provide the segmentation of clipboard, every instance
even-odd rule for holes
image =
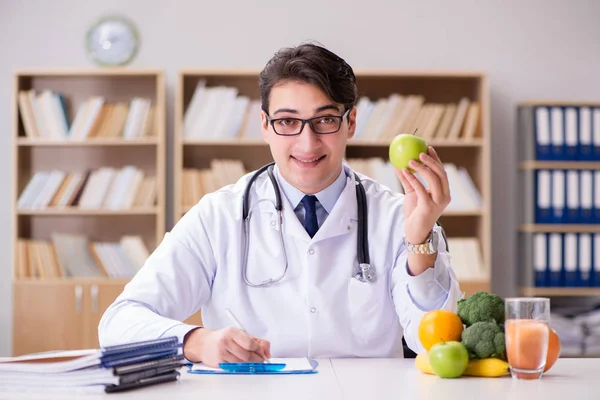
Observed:
[[[269,363],[223,363],[219,364],[219,368],[215,368],[207,366],[201,363],[195,363],[190,366],[188,373],[196,374],[219,375],[282,375],[305,374],[313,374],[317,373],[318,361],[313,359],[305,358],[272,358]]]

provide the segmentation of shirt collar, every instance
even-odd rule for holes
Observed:
[[[320,203],[328,214],[330,214],[337,200],[343,191],[346,185],[346,175],[344,166],[342,166],[341,172],[333,183],[324,189],[317,193],[315,195]],[[301,201],[305,194],[286,181],[281,175],[277,165],[274,169],[278,181],[284,194],[292,205],[293,209],[295,209]]]

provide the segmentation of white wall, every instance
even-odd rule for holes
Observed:
[[[457,0],[396,0],[340,1],[308,0],[297,2],[239,0],[234,2],[221,1],[171,0],[171,4],[156,0],[105,0],[101,2],[65,0],[0,0],[0,186],[8,188],[0,200],[0,251],[4,261],[0,266],[0,356],[9,355],[11,346],[11,259],[10,238],[11,132],[10,112],[11,72],[14,68],[41,66],[90,66],[84,52],[84,39],[87,28],[96,18],[107,12],[122,12],[134,19],[140,29],[143,42],[141,50],[132,66],[164,68],[168,74],[168,126],[171,133],[173,92],[177,69],[185,67],[261,67],[279,47],[293,45],[305,40],[317,40],[341,55],[354,67],[485,69],[490,75],[492,99],[493,161],[493,246],[494,290],[502,295],[513,294],[513,272],[515,197],[514,157],[515,140],[515,104],[523,99],[542,98],[600,100],[600,23],[600,2],[593,0],[499,0],[479,1]]]

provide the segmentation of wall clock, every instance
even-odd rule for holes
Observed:
[[[88,31],[86,41],[86,50],[91,60],[100,65],[105,66],[120,66],[128,64],[134,58],[138,51],[139,47],[139,36],[136,28],[130,20],[122,16],[105,16],[92,25]]]

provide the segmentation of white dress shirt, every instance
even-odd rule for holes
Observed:
[[[99,337],[101,346],[174,335],[182,339],[194,326],[181,322],[201,309],[204,327],[218,329],[232,325],[223,310],[230,308],[251,334],[270,341],[272,357],[403,357],[402,335],[413,352],[423,351],[418,339],[418,324],[424,313],[432,309],[441,308],[455,311],[462,294],[452,268],[442,235],[438,235],[438,255],[434,266],[416,277],[408,274],[402,207],[404,196],[359,173],[367,198],[370,263],[378,275],[375,284],[363,283],[353,278],[358,268],[357,255],[358,211],[354,173],[344,163],[344,171],[332,186],[316,195],[328,218],[319,217],[320,228],[311,239],[292,207],[298,196],[282,179],[275,167],[275,173],[283,192],[283,212],[281,219],[274,209],[275,194],[266,173],[257,178],[250,191],[250,229],[246,268],[241,246],[243,242],[241,213],[243,194],[251,174],[245,176],[236,183],[204,196],[166,235],[138,273],[104,314],[99,325]],[[288,267],[283,278],[271,286],[259,288],[248,286],[243,278],[245,272],[248,282],[256,283],[279,276],[285,268],[286,255]],[[281,236],[286,250],[281,247]]]

